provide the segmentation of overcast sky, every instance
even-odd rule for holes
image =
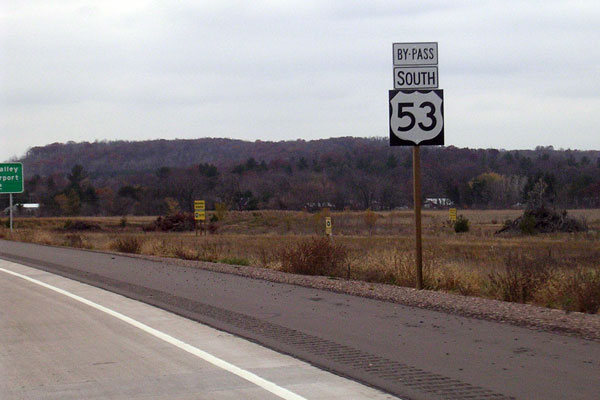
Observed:
[[[0,0],[0,47],[0,160],[23,155],[28,148],[56,142],[77,141],[225,137],[252,140],[305,140],[344,136],[388,136],[388,90],[392,88],[392,42],[435,41],[439,43],[439,83],[444,92],[446,146],[523,149],[552,144],[555,148],[600,149],[600,1],[483,1],[370,1],[280,1]]]

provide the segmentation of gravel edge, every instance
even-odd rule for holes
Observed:
[[[100,252],[164,263],[191,268],[195,268],[280,283],[290,284],[379,300],[466,317],[509,324],[538,331],[556,333],[592,341],[600,342],[600,314],[589,314],[577,312],[568,312],[533,305],[514,303],[477,297],[465,296],[439,291],[421,290],[385,284],[318,276],[310,276],[286,273],[265,268],[224,264],[145,255],[131,254],[107,251]]]

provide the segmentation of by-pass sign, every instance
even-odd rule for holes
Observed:
[[[21,193],[24,191],[23,178],[23,167],[21,163],[2,163],[0,166],[0,193]]]
[[[444,125],[443,90],[438,89],[438,46],[436,42],[422,42],[418,43],[393,43],[394,89],[389,91],[389,112],[390,146],[444,145]]]
[[[438,65],[438,46],[436,42],[422,42],[420,43],[393,43],[393,66],[430,65]]]
[[[438,46],[436,42],[428,42],[424,43],[393,43],[394,89],[423,89],[438,88]]]

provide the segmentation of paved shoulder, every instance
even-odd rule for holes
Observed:
[[[136,301],[48,273],[0,260],[0,371],[0,390],[3,399],[135,399],[281,399],[292,400],[315,399],[391,399],[391,396],[323,371],[288,356],[282,355],[236,337]]]

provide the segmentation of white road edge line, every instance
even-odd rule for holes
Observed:
[[[18,277],[66,296],[103,312],[144,331],[158,338],[206,361],[216,366],[242,378],[286,400],[307,400],[306,398],[294,393],[252,373],[227,362],[206,352],[144,324],[134,319],[84,298],[61,289],[13,271],[8,270],[0,267],[0,271]]]

